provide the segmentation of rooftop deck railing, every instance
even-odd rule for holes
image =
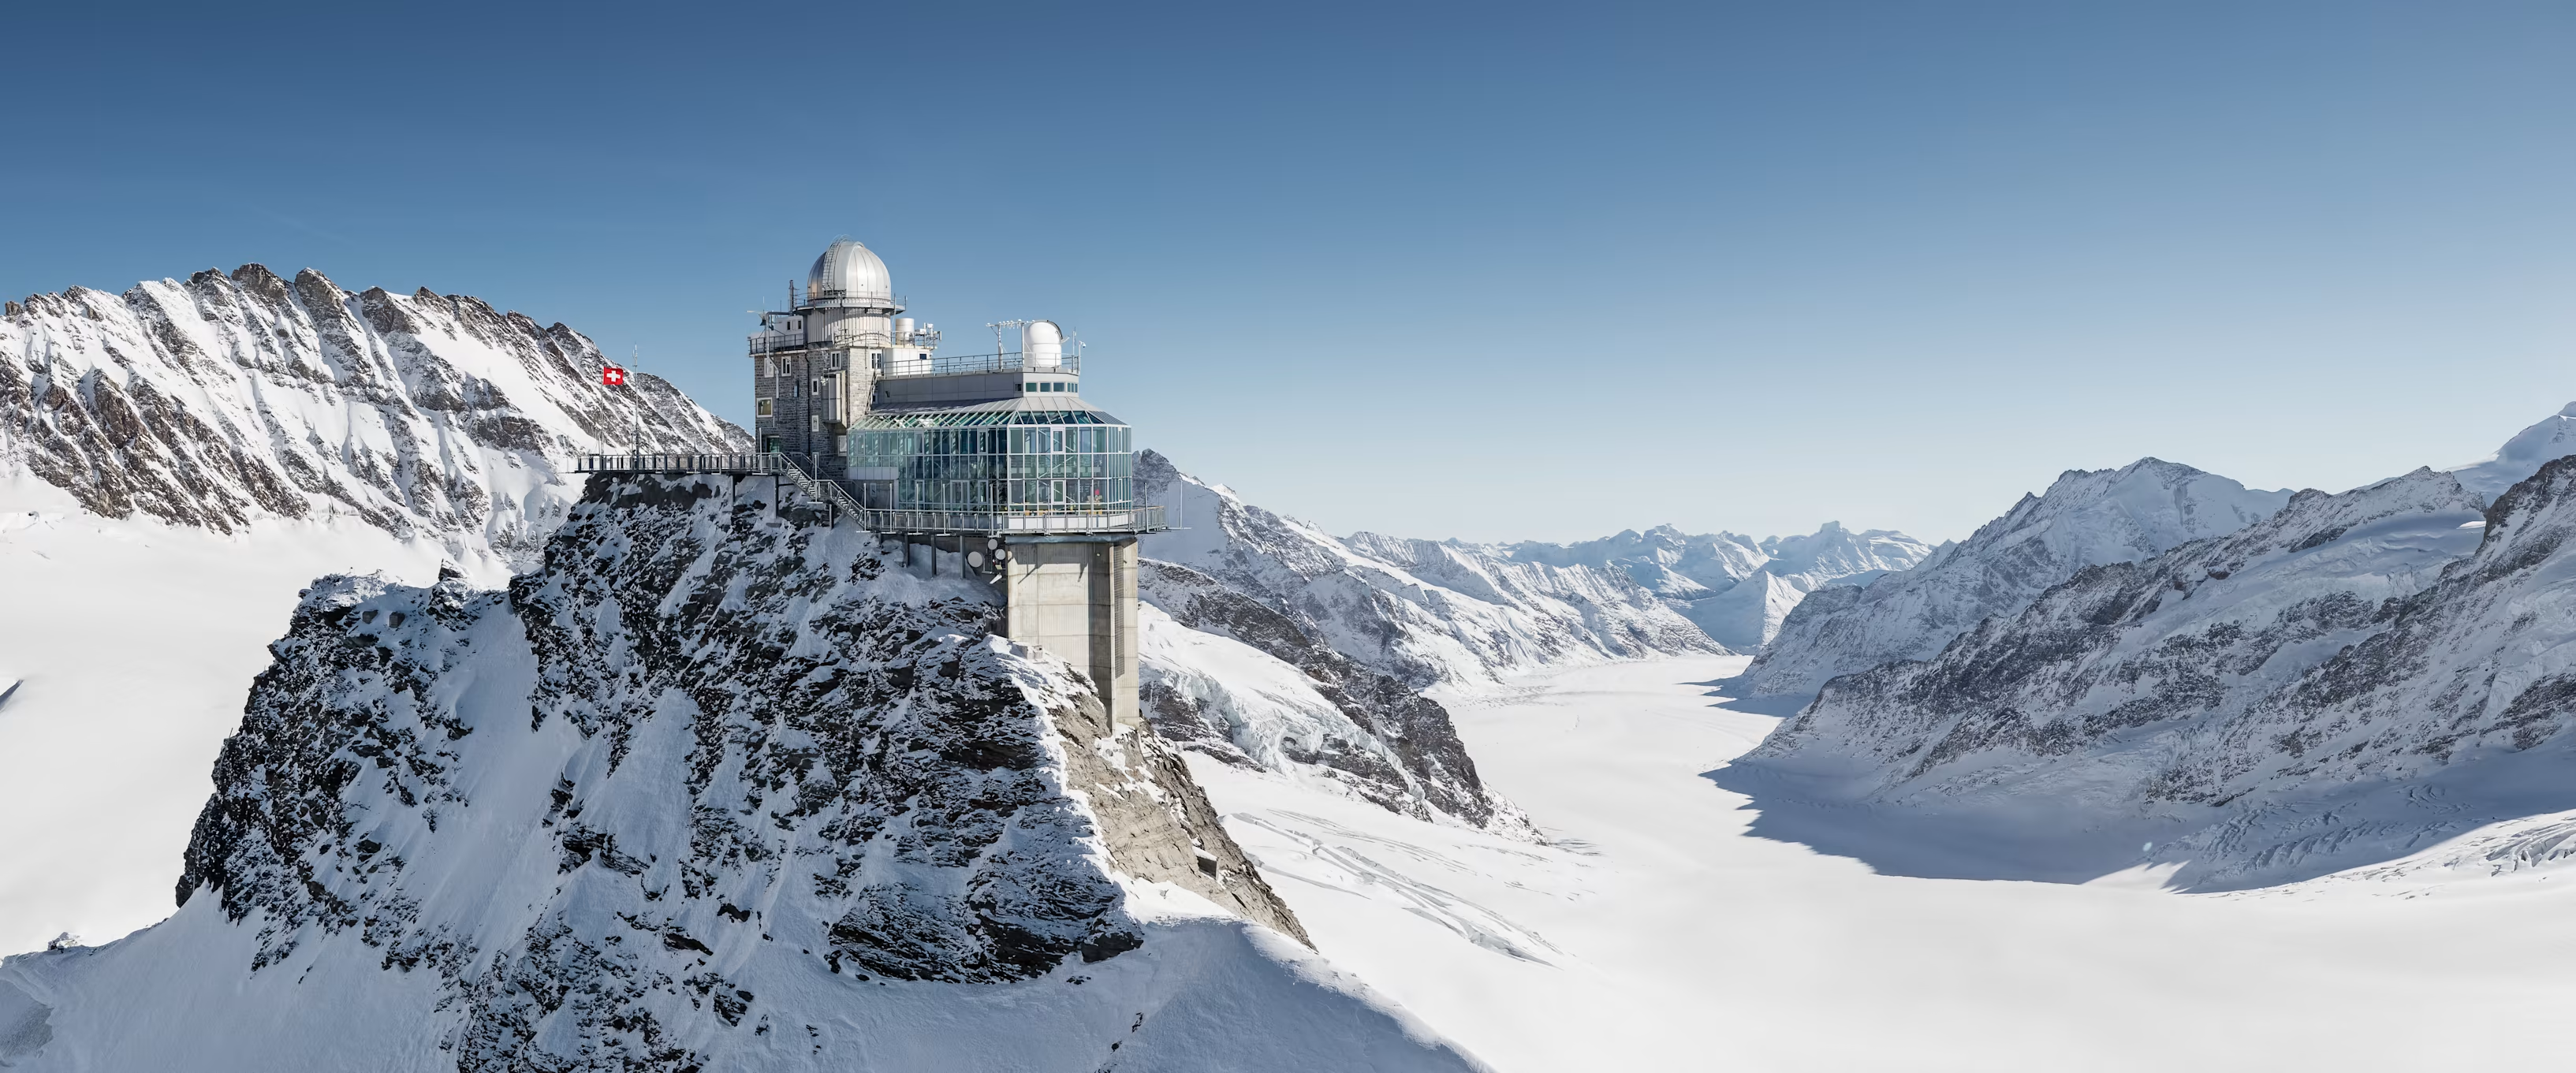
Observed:
[[[1079,356],[1070,354],[1062,356],[1054,365],[1043,367],[1028,363],[1026,356],[1018,353],[932,357],[928,361],[890,362],[888,370],[879,374],[879,379],[900,379],[918,377],[994,373],[1035,372],[1079,375]]]
[[[575,471],[586,473],[637,473],[770,475],[792,484],[836,518],[846,516],[873,532],[906,534],[973,534],[1014,535],[1145,533],[1165,530],[1163,507],[1156,505],[1037,504],[955,511],[870,508],[862,505],[839,482],[816,479],[785,453],[654,453],[625,455],[589,454],[582,456]]]
[[[874,375],[879,380],[979,374],[1037,372],[1079,376],[1079,355],[1065,354],[1052,365],[1041,366],[1031,362],[1022,353],[934,356],[933,358],[899,361],[887,358],[887,367]],[[803,349],[808,345],[806,339],[800,334],[750,338],[749,352],[752,356]],[[890,349],[894,344],[885,340],[854,341],[846,336],[831,340],[829,349]]]

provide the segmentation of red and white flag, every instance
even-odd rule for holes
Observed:
[[[623,368],[612,365],[603,365],[600,376],[601,383],[605,386],[622,386],[626,384],[627,373]]]

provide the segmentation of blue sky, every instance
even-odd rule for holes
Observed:
[[[2150,453],[2264,486],[2344,488],[2419,466],[2472,461],[2576,392],[2576,5],[1815,3],[1798,5],[522,6],[30,9],[11,12],[0,198],[0,293],[103,287],[247,262],[320,269],[345,286],[466,293],[582,330],[740,422],[749,410],[739,339],[831,238],[848,233],[882,253],[918,317],[941,324],[956,354],[989,349],[986,321],[1050,316],[1090,343],[1086,393],[1188,469],[1330,528],[1471,539],[1574,539],[1658,523],[1766,534],[1841,522],[1956,538],[2068,468],[2114,467]]]

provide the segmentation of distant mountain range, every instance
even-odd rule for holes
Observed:
[[[1886,573],[1911,569],[1936,550],[1904,534],[1886,530],[1855,532],[1829,521],[1813,534],[1754,538],[1728,533],[1693,535],[1667,525],[1569,545],[1531,542],[1494,546],[1488,553],[1524,563],[1617,570],[1654,592],[1722,645],[1741,653],[1757,652],[1772,641],[1786,618],[1807,595],[1827,586],[1865,586]]]
[[[1810,600],[1733,689],[1821,694],[1754,751],[1713,776],[1764,807],[1756,831],[1862,857],[1887,872],[2079,880],[2126,868],[2153,868],[2175,883],[2205,890],[2267,885],[2387,860],[2483,825],[2576,806],[2576,515],[2576,459],[2543,456],[2569,448],[2570,408],[2515,437],[2495,458],[2446,473],[2426,469],[2341,494],[2305,490],[2258,515],[2277,496],[2154,459],[2116,472],[2073,474],[1925,565],[1834,601]],[[2576,850],[2545,827],[2538,843],[2497,846],[2498,868],[2522,867]],[[1870,824],[1851,825],[1854,806],[1867,806]]]

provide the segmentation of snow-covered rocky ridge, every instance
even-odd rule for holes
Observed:
[[[2448,474],[2423,471],[2338,495],[2303,490],[2274,516],[2229,536],[2192,541],[2148,560],[2089,566],[2012,616],[1988,618],[1927,661],[1897,661],[1828,682],[1817,701],[1716,777],[1734,788],[1767,790],[1773,806],[1756,830],[1822,842],[1783,796],[1840,809],[1864,802],[1913,827],[1920,845],[2014,847],[2021,859],[1962,863],[1961,868],[2053,879],[2084,879],[2147,861],[2189,862],[2178,882],[2221,885],[2265,870],[2316,864],[2265,843],[2221,856],[2189,836],[2264,808],[2309,781],[2270,762],[2289,752],[2270,714],[2303,678],[2344,650],[2386,628],[2394,607],[2480,543],[2480,503]],[[1863,849],[1855,852],[1900,872],[1926,866]]]
[[[686,452],[747,450],[747,437],[656,377],[639,375],[625,388],[599,384],[600,353],[589,339],[559,323],[548,328],[468,296],[346,292],[310,268],[288,281],[254,264],[139,284],[121,296],[80,288],[11,302],[0,324],[0,480],[31,479],[67,492],[89,511],[108,518],[142,516],[229,533],[263,519],[350,519],[406,539],[440,543],[450,558],[527,567],[575,494],[564,478],[574,454],[604,448]]]
[[[1790,611],[1771,642],[1732,687],[1749,696],[1811,696],[1831,678],[1896,660],[1928,658],[1954,637],[1990,616],[2016,614],[2044,591],[2086,567],[2142,559],[2189,541],[2231,533],[2273,514],[2290,498],[2287,491],[2251,490],[2229,479],[2151,457],[2117,470],[2067,471],[2042,495],[2027,495],[2007,513],[1906,571],[1888,574],[1864,587],[1827,587],[1811,594]]]
[[[2517,482],[2529,477],[2550,460],[2576,453],[2576,402],[2572,402],[2557,413],[2521,431],[2488,458],[2449,470],[2471,492],[2490,502]]]
[[[305,586],[321,573],[382,571],[426,585],[445,562],[492,586],[528,566],[579,490],[568,471],[578,452],[630,449],[640,428],[646,446],[669,451],[740,450],[744,436],[653,376],[616,388],[598,383],[599,352],[582,334],[461,296],[346,292],[309,269],[288,280],[252,265],[137,285],[121,295],[77,288],[9,303],[0,321],[0,678],[21,681],[0,720],[0,861],[0,950],[26,949],[63,930],[110,938],[159,919],[216,750],[240,719],[244,694]]]
[[[1418,819],[1461,823],[1523,838],[1536,835],[1523,813],[1486,789],[1444,706],[1391,676],[1369,668],[1313,638],[1284,614],[1185,565],[1145,560],[1139,592],[1145,602],[1140,656],[1143,702],[1158,733],[1179,746],[1237,766],[1283,773]]]
[[[1902,533],[1886,530],[1855,532],[1828,521],[1815,534],[1753,538],[1730,533],[1690,535],[1668,525],[1572,544],[1521,542],[1499,548],[1499,553],[1515,561],[1619,570],[1660,596],[1721,644],[1740,652],[1754,652],[1770,642],[1785,618],[1807,594],[1828,585],[1866,585],[1883,574],[1913,568],[1935,550]]]
[[[1301,927],[1227,835],[1177,757],[1148,732],[1107,726],[1089,689],[1056,660],[990,636],[997,609],[989,586],[907,573],[864,531],[827,525],[767,499],[768,482],[700,479],[597,481],[544,551],[544,567],[500,592],[333,577],[310,588],[224,755],[189,849],[176,917],[111,945],[18,955],[0,967],[0,1004],[19,1021],[0,1057],[15,1068],[72,1070],[352,1068],[429,1070],[1471,1068],[1470,1062],[1299,946]]]
[[[1342,539],[1243,501],[1229,490],[1181,473],[1163,456],[1147,451],[1138,456],[1139,495],[1164,507],[1174,530],[1143,539],[1143,556],[1188,567],[1287,616],[1301,631],[1353,659],[1415,687],[1495,684],[1505,675],[1550,667],[1665,655],[1714,653],[1724,650],[1650,592],[1618,571],[1515,562],[1470,546],[1361,533]]]

